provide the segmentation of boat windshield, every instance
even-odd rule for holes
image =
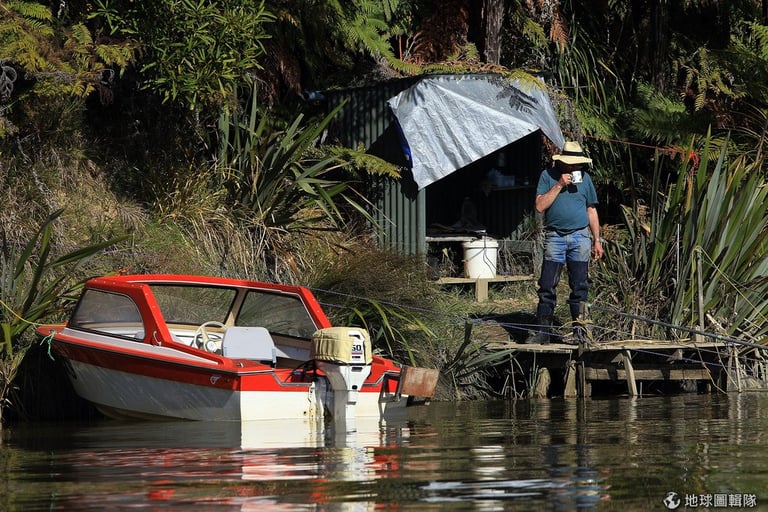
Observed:
[[[244,301],[236,320],[236,326],[261,326],[267,328],[271,333],[303,338],[311,338],[313,333],[318,329],[307,310],[303,301],[296,295],[276,293],[259,290],[249,290]]]
[[[235,307],[235,326],[264,327],[274,334],[304,338],[311,338],[317,327],[303,301],[298,295],[258,289],[248,289],[244,296],[237,297],[243,289],[214,286],[201,286],[158,284],[152,284],[150,287],[167,324],[199,325],[205,322],[214,321],[227,323],[230,311]]]
[[[193,286],[158,284],[152,284],[150,288],[160,308],[163,317],[168,324],[176,324],[199,325],[205,322],[212,321],[225,322],[234,302],[237,292],[234,288],[202,286]]]
[[[140,313],[136,305],[131,298],[121,294],[97,290],[87,289],[83,294],[69,321],[69,326],[73,327],[123,336],[134,337],[143,337],[144,327]]]

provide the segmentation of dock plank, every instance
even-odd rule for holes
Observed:
[[[640,380],[658,380],[662,381],[667,380],[679,381],[686,380],[708,380],[712,377],[710,371],[706,368],[652,368],[640,369],[632,367],[632,371],[635,381]],[[597,381],[606,381],[627,380],[630,373],[627,369],[619,368],[602,368],[590,366],[585,366],[584,370],[586,380]]]

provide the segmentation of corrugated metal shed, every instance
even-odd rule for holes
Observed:
[[[419,78],[406,78],[358,88],[324,92],[330,111],[346,99],[347,103],[331,126],[330,135],[347,147],[354,148],[361,145],[373,154],[404,167],[408,164],[403,152],[394,117],[386,103],[389,99],[417,82]],[[382,229],[380,233],[380,247],[405,254],[424,254],[426,250],[426,220],[425,191],[418,191],[410,179],[406,176],[400,181],[387,178],[378,178],[371,184],[370,197],[376,208],[374,217]]]
[[[329,138],[351,148],[362,146],[369,152],[403,167],[405,171],[401,180],[382,178],[371,184],[370,198],[377,209],[374,216],[381,226],[380,247],[406,254],[426,254],[428,248],[426,238],[431,226],[453,226],[460,218],[462,201],[469,196],[478,211],[478,219],[491,236],[501,239],[508,237],[533,207],[535,181],[540,170],[541,134],[537,132],[507,146],[504,150],[507,160],[503,173],[515,176],[515,186],[488,188],[485,178],[490,169],[496,166],[496,154],[482,159],[419,191],[406,168],[408,164],[395,119],[387,104],[388,100],[417,82],[421,77],[414,77],[385,82],[365,87],[323,92],[328,112],[346,99],[346,103],[329,130]]]

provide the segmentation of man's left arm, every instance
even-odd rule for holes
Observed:
[[[600,225],[597,210],[595,206],[587,206],[587,212],[590,230],[593,240],[593,253],[595,259],[599,259],[603,256],[604,252],[601,241],[600,232]]]

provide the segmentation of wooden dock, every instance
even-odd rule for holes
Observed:
[[[581,346],[554,343],[546,345],[512,343],[504,344],[502,349],[509,350],[514,363],[510,365],[506,396],[554,397],[589,397],[604,394],[638,396],[653,394],[671,394],[688,391],[709,392],[741,391],[749,389],[768,389],[768,365],[761,351],[750,347],[715,342],[626,340],[609,343],[597,343]]]

